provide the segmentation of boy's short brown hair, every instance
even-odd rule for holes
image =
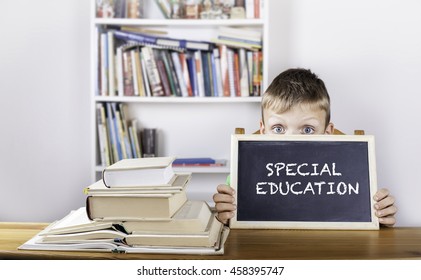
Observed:
[[[278,113],[283,113],[295,106],[299,104],[307,104],[315,106],[326,112],[326,127],[330,121],[330,98],[324,83],[317,75],[306,69],[298,68],[294,69],[289,69],[279,74],[272,82],[267,89],[262,98],[262,122],[263,120],[263,111],[269,108]]]

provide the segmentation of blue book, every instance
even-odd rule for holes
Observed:
[[[220,159],[216,160],[212,158],[206,157],[202,157],[204,158],[178,158],[174,160],[172,165],[176,167],[181,167],[183,166],[188,167],[195,166],[200,167],[198,166],[209,167],[216,167],[225,166],[226,164],[226,160]]]
[[[141,33],[129,32],[118,30],[114,30],[113,32],[116,38],[128,41],[133,41],[149,46],[153,46],[180,51],[189,50],[204,50],[208,51],[213,49],[213,43],[209,42],[201,41],[195,41],[182,39],[178,39],[165,37],[160,37],[143,34]]]
[[[189,73],[189,78],[190,78],[193,95],[194,96],[199,96],[198,88],[198,84],[196,72],[196,63],[194,57],[190,54],[186,59],[188,69]]]
[[[208,157],[205,157],[201,158],[178,158],[173,161],[173,165],[185,165],[202,164],[214,164],[216,161],[213,159]]]
[[[203,77],[204,82],[205,96],[208,97],[212,96],[211,87],[210,83],[211,81],[210,77],[208,61],[207,56],[207,52],[202,52],[201,55],[202,59]]]

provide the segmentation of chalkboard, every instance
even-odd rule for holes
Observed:
[[[310,136],[272,135],[233,135],[231,144],[232,148],[231,169],[231,185],[236,191],[237,212],[231,223],[232,228],[276,228],[299,229],[379,229],[378,220],[374,214],[372,198],[377,189],[374,146],[374,137],[366,135],[349,136],[345,135],[314,135]]]

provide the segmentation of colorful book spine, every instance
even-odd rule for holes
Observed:
[[[164,93],[160,77],[154,56],[153,51],[153,49],[149,47],[143,47],[141,51],[144,59],[145,65],[146,70],[149,81],[149,83],[151,90],[151,96],[164,96]]]
[[[187,88],[185,79],[184,77],[179,54],[178,52],[171,52],[171,56],[174,66],[176,74],[178,80],[181,93],[181,96],[186,97],[188,97],[189,96]]]

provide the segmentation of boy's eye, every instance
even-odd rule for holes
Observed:
[[[302,130],[303,134],[314,134],[315,131],[314,128],[307,126],[308,127],[304,127],[303,132]]]
[[[272,132],[276,134],[281,134],[285,133],[285,129],[281,126],[276,126],[272,128]]]

